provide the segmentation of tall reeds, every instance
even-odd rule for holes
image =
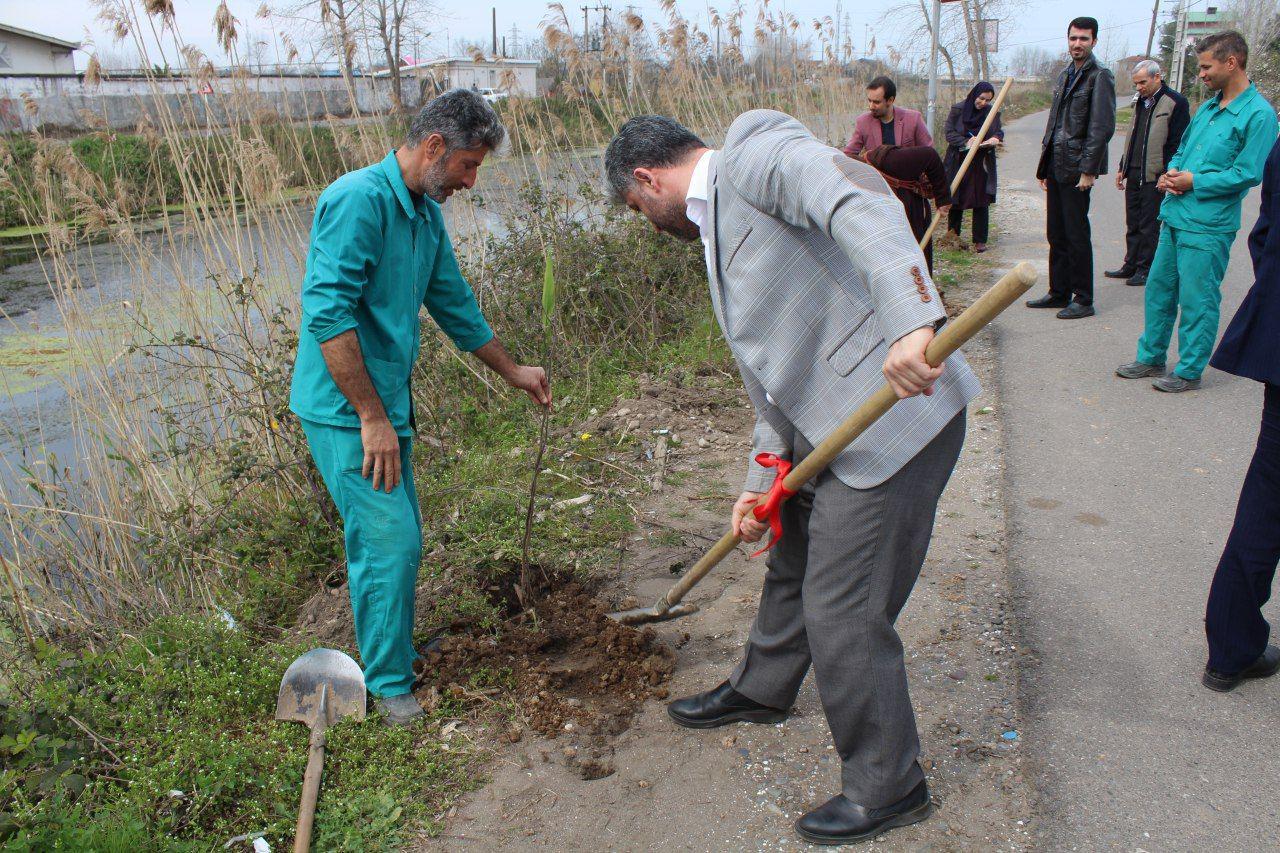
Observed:
[[[331,510],[310,468],[287,398],[312,199],[336,175],[377,161],[398,142],[403,116],[359,114],[358,88],[372,82],[351,78],[340,103],[319,103],[324,119],[296,122],[271,112],[246,71],[223,77],[182,32],[209,22],[186,20],[169,0],[97,0],[101,16],[150,68],[188,68],[186,92],[165,98],[171,78],[157,73],[134,135],[98,128],[91,167],[65,141],[30,133],[26,161],[0,160],[0,190],[19,200],[24,221],[48,229],[39,262],[50,289],[70,370],[58,377],[58,410],[47,420],[29,394],[8,393],[3,439],[21,451],[0,478],[0,550],[14,583],[0,594],[0,607],[13,625],[39,633],[129,626],[163,613],[216,606],[237,594],[229,585],[246,557],[238,544],[262,518],[298,525],[294,543],[325,534],[303,522]],[[741,4],[712,16],[716,32],[705,32],[668,1],[657,23],[627,12],[592,45],[574,35],[562,5],[550,4],[543,31],[551,89],[545,97],[510,97],[499,106],[515,142],[515,156],[486,166],[477,192],[449,202],[450,228],[479,299],[497,323],[524,315],[521,278],[494,267],[485,234],[514,231],[555,204],[562,221],[587,221],[604,207],[596,185],[599,152],[622,121],[641,112],[674,115],[714,144],[739,112],[762,106],[785,110],[805,120],[820,137],[841,141],[862,103],[862,79],[834,54],[830,24],[815,21],[808,48],[797,43],[805,27],[764,3],[753,20]],[[661,282],[622,282],[583,296],[561,264],[561,328],[589,320],[598,347],[627,347],[629,337],[661,326]],[[222,4],[213,23],[230,60],[236,64],[235,20]],[[139,139],[144,161],[126,155],[126,136]],[[457,357],[440,346],[423,350],[443,364]]]

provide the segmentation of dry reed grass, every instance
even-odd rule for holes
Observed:
[[[11,624],[44,633],[126,627],[169,612],[211,608],[236,591],[225,589],[236,534],[215,524],[232,491],[247,491],[265,514],[290,501],[324,503],[304,461],[305,449],[285,409],[300,275],[307,245],[309,205],[285,202],[284,187],[304,185],[310,198],[332,177],[308,156],[322,131],[331,132],[345,170],[373,163],[396,144],[388,122],[376,119],[283,123],[265,117],[248,76],[222,78],[217,98],[237,120],[223,133],[203,128],[200,80],[213,72],[209,59],[184,39],[183,28],[204,22],[183,20],[169,0],[97,0],[101,17],[151,66],[183,65],[197,70],[178,108],[156,97],[157,111],[137,128],[153,151],[177,164],[177,199],[153,179],[146,192],[186,206],[185,216],[164,218],[159,236],[139,235],[136,204],[84,168],[62,143],[38,136],[27,220],[50,226],[49,244],[41,260],[77,369],[63,379],[76,459],[46,458],[39,421],[22,439],[31,461],[7,477],[20,488],[0,494],[10,588],[0,595]],[[768,106],[798,115],[821,136],[839,140],[862,105],[862,85],[835,54],[832,22],[827,18],[808,27],[764,3],[751,15],[740,5],[711,19],[721,32],[709,35],[667,1],[656,23],[629,12],[605,34],[599,51],[584,51],[559,3],[549,5],[542,38],[555,59],[556,90],[550,98],[510,98],[501,107],[520,154],[485,168],[479,194],[450,202],[454,230],[474,234],[519,217],[523,185],[568,188],[597,181],[599,151],[622,121],[641,112],[671,114],[714,141],[740,111]],[[85,297],[94,272],[84,261],[86,240],[104,232],[125,249],[132,294],[115,305],[92,306]],[[460,241],[459,249],[482,303],[503,300],[486,272],[485,241]],[[234,58],[236,22],[223,4],[214,21],[222,45]],[[82,227],[70,229],[61,222],[64,199],[71,198]],[[805,34],[816,44],[817,62],[803,59],[794,41]],[[291,42],[281,63],[297,57]],[[436,347],[433,358],[457,357]]]

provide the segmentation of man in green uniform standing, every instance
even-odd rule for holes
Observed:
[[[1217,336],[1221,295],[1220,286],[1234,238],[1241,223],[1241,201],[1250,188],[1260,183],[1266,158],[1277,137],[1277,113],[1249,81],[1246,72],[1248,46],[1239,32],[1227,31],[1208,36],[1197,45],[1199,77],[1217,95],[1199,107],[1164,175],[1158,179],[1157,188],[1167,194],[1159,209],[1162,227],[1145,294],[1145,328],[1137,347],[1137,361],[1120,366],[1115,373],[1122,378],[1156,377],[1152,386],[1163,392],[1180,392],[1198,388]],[[1179,360],[1174,370],[1165,375],[1165,361],[1175,319],[1179,330]]]
[[[513,387],[526,391],[539,405],[550,405],[549,385],[543,368],[516,364],[493,335],[458,267],[440,207],[455,190],[472,187],[484,156],[503,145],[507,133],[492,109],[478,93],[457,89],[429,101],[412,123],[404,143],[379,163],[340,177],[320,195],[314,218],[302,292],[302,321],[289,407],[301,420],[314,461],[343,518],[349,587],[357,642],[368,687],[390,723],[406,723],[423,713],[411,692],[416,652],[412,644],[415,585],[421,554],[421,521],[411,467],[413,422],[409,377],[420,347],[419,311],[422,306],[459,349],[476,355]]]

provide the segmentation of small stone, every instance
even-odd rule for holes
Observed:
[[[966,670],[962,669],[958,669],[948,673],[948,677],[956,681],[962,681],[966,679],[968,674]]]
[[[700,448],[705,449],[709,447],[710,443],[707,439],[703,437],[699,437],[697,441],[697,446]]]
[[[645,789],[649,788],[651,783],[646,780],[642,779],[637,782],[637,786],[640,788]]]

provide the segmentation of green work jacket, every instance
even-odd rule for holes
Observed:
[[[1168,168],[1192,173],[1193,189],[1181,195],[1165,194],[1158,217],[1172,228],[1203,233],[1230,233],[1238,230],[1241,223],[1241,202],[1248,190],[1260,183],[1267,157],[1277,138],[1277,117],[1275,109],[1251,85],[1224,107],[1220,95],[1202,104],[1192,119]]]
[[[392,424],[400,435],[411,435],[410,372],[420,349],[420,309],[424,304],[433,319],[461,351],[475,351],[494,337],[459,269],[438,203],[425,196],[415,202],[404,183],[394,150],[379,163],[342,176],[322,192],[315,211],[301,299],[302,312],[298,350],[291,388],[290,408],[299,417],[324,424],[358,428],[360,419],[332,378],[322,356],[319,344],[355,328],[368,373]]]

